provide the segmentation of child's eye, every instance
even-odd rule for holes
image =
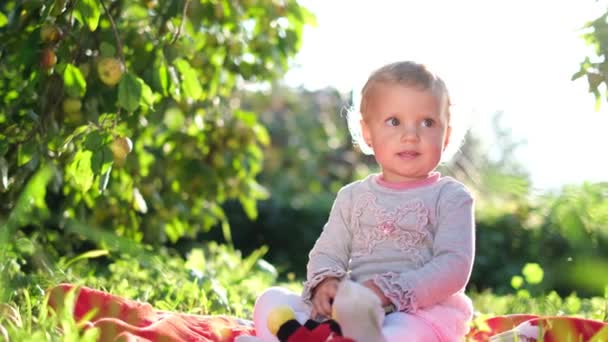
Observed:
[[[422,121],[422,126],[425,127],[432,127],[435,123],[436,122],[432,119],[427,118]]]
[[[397,118],[392,117],[388,119],[384,122],[389,126],[397,126],[401,123],[400,122]]]

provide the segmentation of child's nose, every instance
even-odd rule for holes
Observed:
[[[417,141],[419,138],[418,129],[416,126],[410,125],[403,125],[403,130],[401,134],[401,140],[404,141]]]

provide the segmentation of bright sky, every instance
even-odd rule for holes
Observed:
[[[496,110],[504,110],[504,125],[512,130],[514,137],[524,139],[528,142],[518,150],[518,156],[531,172],[534,186],[540,190],[559,187],[563,184],[586,181],[608,181],[608,145],[602,135],[608,135],[608,103],[603,103],[600,112],[594,112],[594,97],[587,92],[586,81],[582,79],[572,82],[571,78],[589,49],[579,37],[582,24],[600,15],[605,8],[593,0],[372,0],[299,0],[301,4],[310,9],[317,17],[318,26],[305,31],[303,47],[296,59],[297,66],[287,74],[287,83],[294,85],[303,85],[310,89],[333,86],[343,91],[358,90],[370,71],[385,63],[397,60],[415,60],[429,65],[446,80],[454,102],[477,113],[472,129],[478,132],[490,132],[488,120]]]

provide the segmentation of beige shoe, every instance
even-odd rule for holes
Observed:
[[[353,339],[358,342],[386,342],[382,333],[382,325],[385,315],[379,299],[371,290],[359,284],[349,280],[344,280],[339,285],[336,296],[333,303],[333,317],[339,324],[342,330],[343,336]]]

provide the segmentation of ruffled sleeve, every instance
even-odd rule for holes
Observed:
[[[344,278],[346,275],[346,271],[343,269],[335,267],[329,268],[323,268],[318,270],[317,274],[308,279],[304,284],[304,288],[302,296],[305,301],[309,303],[312,298],[312,293],[316,286],[325,279],[329,277],[334,277],[340,279]]]
[[[327,222],[324,227],[322,232],[309,254],[309,260],[307,266],[307,279],[304,283],[304,287],[302,297],[305,302],[310,303],[315,287],[327,277],[333,277],[341,279],[347,276],[348,263],[350,258],[352,234],[349,228],[350,222],[351,190],[348,185],[340,190],[333,205]]]
[[[393,304],[398,311],[405,312],[415,312],[417,309],[417,302],[415,298],[413,288],[406,279],[401,279],[398,273],[392,272],[389,272],[374,276],[373,280],[384,294]]]

